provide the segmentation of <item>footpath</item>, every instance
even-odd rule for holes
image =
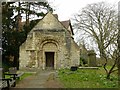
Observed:
[[[63,88],[63,86],[56,77],[57,77],[56,74],[57,76],[56,71],[52,71],[54,70],[50,71],[44,71],[36,72],[38,73],[31,75],[33,76],[28,76],[28,77],[18,82],[15,88]]]

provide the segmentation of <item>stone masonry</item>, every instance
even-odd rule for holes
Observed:
[[[29,33],[26,40],[20,47],[20,51],[19,55],[20,55],[19,59],[20,65],[20,69],[29,68],[45,69],[48,68],[58,69],[65,68],[69,68],[72,66],[77,66],[79,65],[80,53],[78,45],[74,42],[73,36],[73,32],[72,27],[69,19],[69,21],[60,22],[56,16],[50,12],[48,13],[47,13],[45,17],[41,20],[38,23]]]

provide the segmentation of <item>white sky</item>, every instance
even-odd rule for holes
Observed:
[[[115,5],[116,9],[118,7],[118,3],[120,0],[48,0],[53,8],[56,10],[52,13],[57,14],[58,14],[58,17],[60,21],[62,21],[67,20],[72,18],[74,14],[75,15],[80,10],[88,4],[90,4],[104,1],[105,2],[109,3],[113,5]],[[95,43],[94,45],[94,43],[89,41],[89,39],[87,40],[88,46],[87,44],[88,47],[86,48],[93,48],[93,46],[95,51],[96,51],[97,57],[99,57],[99,53],[97,49],[97,48],[94,47],[97,47]],[[77,41],[79,37],[79,34],[75,34],[74,37],[75,41]]]
[[[116,4],[117,7],[117,5],[120,0],[48,0],[55,9],[55,12],[54,13],[58,14],[59,20],[62,21],[67,20],[72,18],[70,17],[74,16],[72,15],[76,13],[88,4],[99,2],[104,1],[112,4]]]

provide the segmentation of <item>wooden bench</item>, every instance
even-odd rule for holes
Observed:
[[[3,68],[0,68],[0,76],[1,74],[0,79],[0,88],[4,90],[4,89],[8,88],[6,89],[9,90],[10,87],[15,87],[16,85],[16,80],[15,80],[12,78],[5,78],[5,76]]]
[[[13,78],[14,80],[19,79],[20,79],[20,78],[24,73],[25,72],[21,72],[17,73],[17,68],[15,67],[11,67],[10,69],[9,67],[9,72],[4,75],[10,75],[12,79]]]

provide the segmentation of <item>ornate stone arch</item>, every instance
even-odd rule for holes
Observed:
[[[41,53],[41,59],[42,65],[42,69],[45,69],[46,67],[46,58],[45,53],[48,52],[54,52],[54,68],[55,70],[57,66],[56,62],[57,64],[58,55],[59,47],[58,42],[52,39],[45,39],[47,40],[43,40],[41,43],[39,48]]]
[[[48,43],[52,43],[56,45],[56,46],[59,51],[59,46],[57,41],[52,39],[46,39],[45,41],[44,39],[40,45],[40,49],[43,49],[43,46]]]

